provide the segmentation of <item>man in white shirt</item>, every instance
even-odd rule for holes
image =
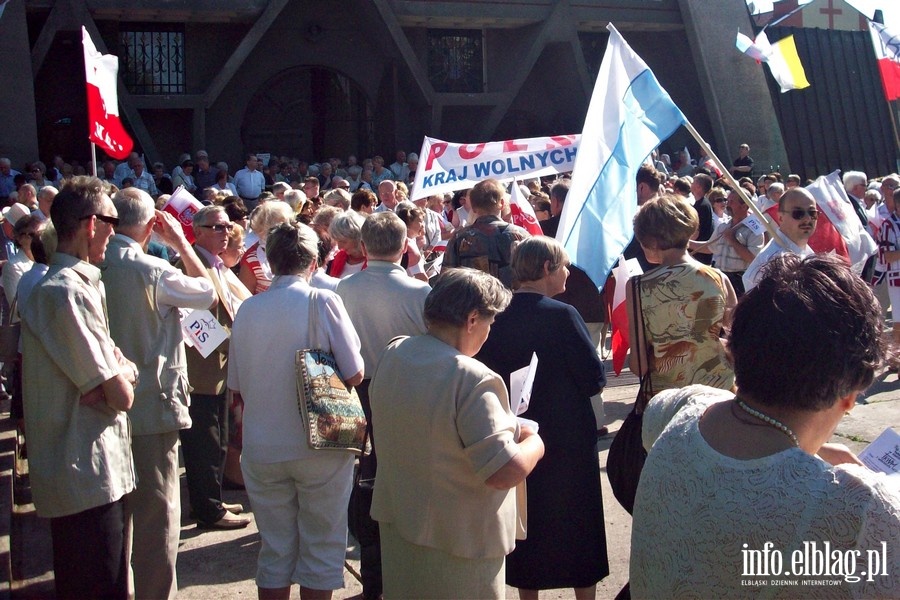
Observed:
[[[153,199],[141,189],[129,188],[117,193],[113,199],[120,221],[107,249],[102,278],[106,288],[110,332],[125,355],[138,365],[139,380],[130,417],[132,428],[132,449],[138,486],[129,498],[134,527],[133,568],[137,598],[173,598],[177,590],[175,569],[181,520],[178,454],[179,430],[191,426],[185,352],[178,309],[210,309],[217,301],[216,293],[201,262],[188,242],[178,221],[168,213],[155,210]],[[182,257],[186,271],[185,275],[166,261],[147,254],[146,248],[154,231]]]
[[[749,265],[743,276],[744,288],[748,292],[759,283],[761,269],[771,258],[789,252],[804,257],[815,253],[808,245],[808,241],[816,229],[818,211],[815,199],[805,188],[798,187],[784,192],[779,201],[779,214],[780,224],[777,236],[770,241]]]
[[[159,195],[159,193],[152,175],[145,170],[143,160],[139,158],[132,160],[133,182],[134,187],[144,191],[154,198]]]
[[[258,205],[258,199],[265,187],[265,176],[258,169],[258,160],[255,154],[248,154],[246,161],[246,167],[236,172],[234,178],[234,183],[239,195],[243,200],[249,212]]]
[[[409,166],[406,160],[406,153],[401,150],[396,152],[396,161],[389,166],[389,168],[395,176],[395,180],[407,182],[409,175]]]
[[[393,212],[396,208],[398,201],[396,194],[396,183],[392,180],[384,180],[378,186],[378,195],[380,203],[374,210],[375,213],[386,212]]]

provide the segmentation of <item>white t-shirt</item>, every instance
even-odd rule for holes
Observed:
[[[789,239],[779,230],[777,230],[778,237],[771,239],[750,264],[747,268],[742,278],[747,293],[758,284],[761,270],[765,264],[775,257],[785,253],[794,253],[801,257],[806,257],[815,253],[808,245],[802,248],[798,246]]]

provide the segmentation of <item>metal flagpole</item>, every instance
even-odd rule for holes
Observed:
[[[93,176],[96,177],[98,172],[97,166],[96,149],[96,144],[93,142],[91,142],[92,158],[92,166]]]
[[[734,178],[730,171],[715,154],[707,143],[689,121],[685,120],[684,124],[692,136],[701,146],[730,183],[735,191],[750,210],[762,223],[771,237],[777,239],[777,234],[775,229],[769,218],[761,212],[754,202],[747,196],[745,191]]]

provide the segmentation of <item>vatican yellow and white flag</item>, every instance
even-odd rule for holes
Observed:
[[[735,46],[743,53],[755,59],[759,62],[765,62],[769,67],[770,71],[780,87],[782,93],[794,89],[803,89],[810,86],[799,57],[793,35],[790,35],[771,45],[763,29],[757,36],[754,41],[747,36],[738,32]]]

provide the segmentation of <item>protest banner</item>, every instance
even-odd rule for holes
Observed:
[[[419,156],[420,160],[412,192],[412,200],[473,187],[477,182],[490,178],[501,180],[509,180],[513,178],[538,177],[572,171],[581,135],[565,135],[469,144],[453,143],[425,136]]]

